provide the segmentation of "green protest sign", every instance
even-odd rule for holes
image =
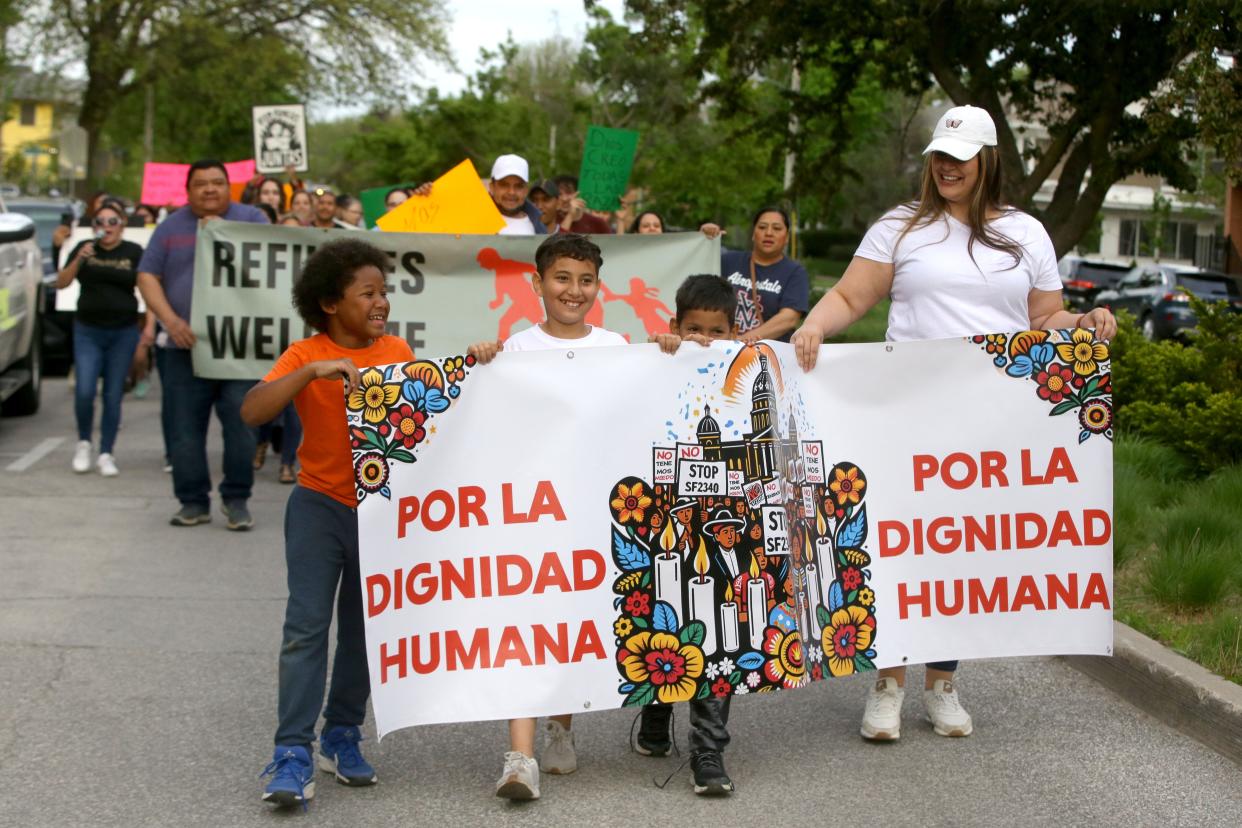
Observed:
[[[385,198],[390,191],[395,188],[414,188],[417,184],[407,183],[397,183],[360,191],[359,198],[362,205],[365,223],[368,229],[375,227],[377,220],[386,213]]]
[[[579,176],[579,192],[589,208],[597,210],[616,210],[620,208],[620,197],[626,190],[639,138],[639,132],[629,130],[589,126]]]

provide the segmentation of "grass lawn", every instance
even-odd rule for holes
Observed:
[[[1242,467],[1227,467],[1203,481],[1195,481],[1176,451],[1152,442],[1120,437],[1114,448],[1114,515],[1115,617],[1234,682],[1242,683]]]

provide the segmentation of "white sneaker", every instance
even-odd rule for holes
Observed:
[[[942,736],[953,737],[964,737],[972,734],[973,728],[971,716],[964,710],[952,681],[936,679],[931,690],[924,690],[924,699],[928,720],[933,724],[935,733]]]
[[[888,677],[877,680],[869,692],[864,715],[860,730],[861,736],[865,739],[879,741],[894,741],[900,739],[901,710],[904,699],[904,689],[899,686],[895,678]]]
[[[545,744],[542,757],[544,771],[551,774],[569,774],[575,772],[577,768],[576,752],[572,730],[565,729],[559,722],[551,719],[547,721]]]
[[[531,800],[539,798],[539,766],[535,759],[516,751],[505,752],[505,763],[502,775],[496,784],[496,796],[513,800]]]
[[[101,475],[105,477],[111,477],[119,475],[119,470],[111,453],[101,453],[98,457],[96,463],[98,469]]]
[[[82,440],[77,443],[72,462],[73,471],[80,474],[89,472],[91,465],[91,451],[92,447],[90,441]]]

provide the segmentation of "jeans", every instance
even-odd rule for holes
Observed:
[[[282,429],[281,446],[281,464],[291,466],[295,464],[297,451],[301,442],[303,431],[302,426],[294,405],[291,403],[270,422],[260,426],[256,430],[257,442],[270,444],[274,428],[278,427]]]
[[[136,325],[114,328],[93,326],[74,320],[75,396],[75,412],[79,440],[90,441],[93,427],[94,405],[99,378],[103,377],[103,404],[100,425],[100,453],[112,453],[120,424],[122,399],[125,380],[141,334]]]
[[[160,414],[165,464],[171,464],[171,449],[172,439],[171,434],[172,410],[168,392],[168,381],[165,364],[167,348],[157,347],[153,349],[155,353],[155,365],[160,377],[161,399],[161,410]]]
[[[722,753],[731,740],[727,728],[732,695],[721,699],[694,700],[689,702],[690,718],[689,742],[691,753],[713,752]],[[672,705],[653,704],[643,707],[641,714],[645,727],[666,728],[672,714]]]
[[[240,409],[243,398],[254,382],[247,380],[219,380],[194,377],[190,350],[165,348],[161,380],[165,385],[164,401],[169,411],[170,447],[174,493],[183,505],[209,505],[211,484],[206,451],[207,434],[213,407],[222,426],[224,446],[223,478],[218,488],[224,502],[248,500],[254,480],[253,458],[256,447],[254,432],[241,420]]]
[[[364,618],[358,556],[356,511],[325,495],[298,485],[289,496],[284,523],[288,593],[278,672],[278,725],[274,744],[310,746],[323,700],[329,645],[329,633],[335,602],[337,621],[337,643],[326,707],[323,711],[326,730],[335,726],[360,726],[364,720],[370,689],[364,631]]]
[[[956,660],[952,661],[926,663],[925,668],[948,672],[954,672],[957,670],[959,662]]]

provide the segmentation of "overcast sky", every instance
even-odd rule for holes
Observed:
[[[558,35],[578,43],[582,41],[588,21],[582,0],[563,0],[557,3],[546,0],[449,0],[446,5],[452,18],[448,27],[449,44],[458,67],[458,71],[430,62],[423,62],[421,75],[412,81],[417,86],[438,88],[445,96],[464,90],[467,76],[475,74],[480,48],[494,48],[510,34],[517,44],[537,42]],[[352,108],[327,106],[312,108],[323,116],[331,118],[365,111],[366,107]],[[624,0],[599,0],[599,5],[609,10],[617,21],[623,17]]]

